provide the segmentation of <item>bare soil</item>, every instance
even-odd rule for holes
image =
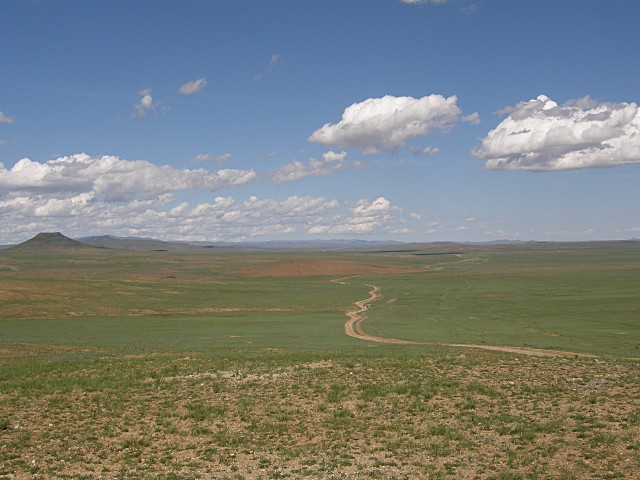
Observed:
[[[259,357],[207,358],[193,357],[106,357],[74,362],[52,363],[32,348],[25,352],[16,349],[12,358],[0,357],[3,374],[0,395],[0,478],[185,479],[369,479],[635,479],[640,471],[640,369],[637,363],[602,360],[520,356],[469,349],[445,350],[423,356],[320,356],[301,358],[265,353]],[[13,376],[7,366],[19,367],[23,378]],[[29,371],[21,366],[25,361],[33,366]]]

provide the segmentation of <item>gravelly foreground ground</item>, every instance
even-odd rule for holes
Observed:
[[[35,347],[13,347],[0,357],[0,478],[154,478],[177,479],[216,478],[243,479],[297,478],[467,479],[572,478],[579,479],[640,478],[640,363],[601,358],[543,358],[460,349],[441,350],[423,355],[289,355],[276,352],[229,358],[190,356],[101,356],[95,351],[67,358]]]

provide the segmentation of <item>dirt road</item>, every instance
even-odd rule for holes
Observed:
[[[349,336],[363,340],[384,343],[409,344],[417,344],[422,343],[389,338],[377,337],[365,333],[362,328],[361,323],[367,318],[365,314],[368,304],[378,300],[383,297],[380,292],[380,287],[371,285],[366,285],[371,287],[370,296],[366,299],[355,302],[355,308],[347,313],[349,319],[345,324],[345,333]]]
[[[365,313],[368,309],[368,305],[382,298],[381,288],[373,285],[366,285],[372,288],[369,297],[363,300],[355,301],[354,308],[346,313],[348,319],[344,327],[346,335],[362,340],[381,343],[421,345],[435,344],[453,347],[481,349],[486,350],[520,354],[531,356],[570,356],[595,357],[595,355],[554,350],[503,346],[495,345],[461,344],[411,341],[391,338],[380,337],[368,334],[362,329],[362,324],[367,318]]]

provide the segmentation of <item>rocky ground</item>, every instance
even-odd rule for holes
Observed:
[[[0,356],[0,478],[63,478],[268,479],[272,478],[491,479],[567,478],[584,479],[640,478],[640,363],[609,358],[536,357],[465,349],[442,349],[419,355],[396,353],[347,356],[343,354],[290,354],[274,351],[251,355],[212,357],[175,355],[104,356],[97,352],[44,352],[38,347],[12,347]]]

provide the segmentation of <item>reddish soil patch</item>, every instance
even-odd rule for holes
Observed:
[[[370,263],[362,263],[344,262],[329,260],[302,260],[293,260],[277,261],[261,264],[248,266],[241,268],[238,272],[249,276],[266,277],[300,277],[323,276],[344,276],[373,274],[380,275],[389,274],[408,273],[416,270],[389,265]]]

